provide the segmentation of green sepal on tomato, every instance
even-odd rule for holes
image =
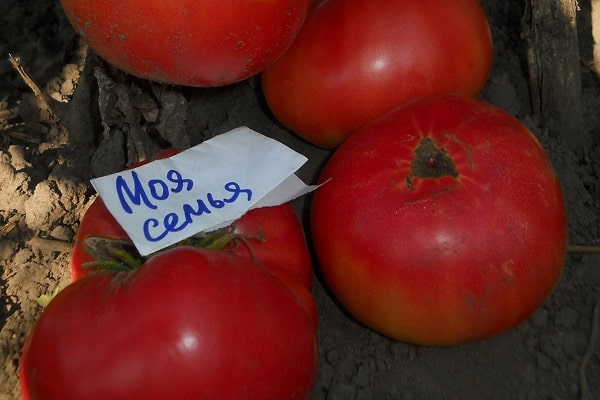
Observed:
[[[412,98],[449,92],[475,96],[480,92],[488,78],[493,58],[492,38],[486,16],[478,0],[329,0],[317,2],[313,5],[296,39],[284,54],[262,73],[262,86],[268,106],[279,121],[303,138],[318,146],[333,149],[358,128]]]
[[[523,124],[500,108],[476,99],[453,95],[441,95],[413,100],[361,128],[338,148],[323,169],[320,181],[325,183],[314,194],[311,207],[311,229],[318,262],[328,285],[344,307],[362,323],[394,339],[425,345],[453,345],[486,338],[509,330],[527,318],[542,305],[558,281],[565,261],[567,245],[567,219],[560,184],[548,157],[535,137]]]
[[[310,291],[312,284],[312,263],[311,258],[300,222],[290,202],[277,206],[252,209],[227,228],[230,240],[222,245],[223,250],[251,259],[265,266],[272,272],[276,272],[296,280]],[[90,205],[81,220],[75,244],[71,258],[71,272],[72,282],[80,279],[95,269],[88,266],[95,261],[93,256],[88,253],[85,248],[85,239],[91,237],[102,237],[116,239],[130,240],[128,235],[110,213],[106,207],[102,199],[98,197]]]
[[[91,274],[67,286],[45,308],[25,343],[20,368],[21,391],[24,399],[103,399],[307,399],[314,383],[318,353],[314,323],[297,297],[283,281],[250,259],[227,252],[183,246],[158,253],[139,268],[128,272],[107,272]]]

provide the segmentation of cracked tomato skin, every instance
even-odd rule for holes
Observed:
[[[486,16],[478,0],[331,0],[316,2],[311,9],[297,38],[283,56],[262,73],[262,82],[265,98],[273,114],[286,126],[311,143],[329,149],[335,148],[356,129],[412,98],[428,95],[450,93],[477,95],[487,81],[493,58],[492,40]]]
[[[315,330],[311,319],[286,285],[268,271],[246,258],[226,252],[188,247],[180,247],[160,253],[132,272],[91,274],[67,286],[47,306],[26,341],[20,365],[20,380],[23,399],[149,399],[307,399],[314,382],[318,355]]]
[[[204,87],[225,85],[245,79],[260,72],[278,58],[289,47],[303,23],[311,0],[274,0],[252,1],[226,0],[167,1],[161,0],[126,0],[116,1],[94,0],[61,0],[62,6],[70,22],[91,48],[111,64],[138,77],[173,84]]]
[[[360,322],[394,339],[425,345],[452,345],[486,338],[508,330],[527,318],[543,303],[559,279],[566,255],[567,237],[567,220],[560,186],[549,160],[536,138],[524,125],[501,109],[484,102],[460,96],[445,95],[412,101],[362,128],[339,147],[324,168],[319,181],[327,182],[314,193],[311,211],[312,234],[317,257],[325,279],[339,300]]]

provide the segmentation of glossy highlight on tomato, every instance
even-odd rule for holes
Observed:
[[[138,77],[173,84],[204,87],[225,85],[243,80],[260,72],[278,58],[293,41],[305,18],[311,0],[270,0],[266,1],[200,0],[193,1],[135,0],[107,1],[99,0],[61,0],[61,4],[70,22],[92,49],[114,66]]]
[[[315,326],[303,306],[281,280],[249,259],[223,251],[181,247],[159,253],[135,271],[117,273],[105,272],[86,276],[63,289],[46,307],[26,341],[20,365],[21,390],[24,399],[86,399],[90,400],[169,399],[307,399],[314,382],[318,355]]]
[[[559,279],[566,255],[567,237],[567,219],[560,185],[548,157],[535,137],[523,124],[496,106],[464,96],[444,95],[414,100],[363,127],[340,146],[324,168],[320,181],[327,182],[315,192],[312,203],[311,230],[319,265],[332,291],[348,311],[366,325],[394,339],[425,345],[453,345],[490,337],[512,328],[530,316],[546,299]]]
[[[321,147],[333,149],[358,128],[412,98],[451,92],[474,96],[483,88],[490,72],[493,54],[491,34],[486,16],[478,0],[325,0],[313,5],[297,38],[281,58],[263,72],[262,83],[264,94],[270,109],[280,122],[308,141]]]

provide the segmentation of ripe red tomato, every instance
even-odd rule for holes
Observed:
[[[233,224],[234,229],[233,233],[248,237],[247,243],[230,243],[228,248],[234,253],[252,259],[254,258],[272,272],[276,272],[294,279],[310,290],[312,286],[312,260],[307,245],[303,229],[291,203],[286,203],[278,206],[253,209],[244,215]],[[263,239],[257,239],[258,235]]]
[[[313,144],[327,148],[335,148],[354,130],[411,98],[453,92],[474,96],[482,89],[488,77],[492,60],[492,41],[487,19],[478,0],[331,0],[318,2],[311,9],[297,38],[281,58],[263,72],[262,83],[266,100],[274,115],[286,126]]]
[[[312,204],[312,231],[317,257],[326,280],[334,293],[351,314],[368,326],[392,338],[424,345],[450,345],[485,338],[510,329],[528,317],[544,302],[559,278],[566,254],[567,224],[564,204],[558,180],[542,147],[524,125],[498,107],[470,98],[446,95],[412,101],[360,129],[338,148],[323,170],[321,181],[331,180],[316,191]]]
[[[287,48],[295,37],[303,22],[311,0],[240,1],[236,0],[199,0],[190,2],[154,0],[150,1],[130,0],[113,1],[89,0],[61,0],[62,7],[75,29],[98,54],[117,67],[138,77],[169,83],[192,86],[209,86],[224,85],[243,80],[258,73],[278,58]]]
[[[255,260],[268,268],[271,272],[286,276],[297,281],[310,291],[312,284],[312,261],[306,242],[302,226],[290,202],[279,206],[260,208],[252,210],[233,223],[233,229],[230,233],[244,239],[238,240],[233,240],[224,248],[234,253]],[[86,238],[94,236],[115,239],[131,240],[128,235],[110,213],[101,198],[97,198],[86,211],[81,220],[71,258],[71,273],[72,281],[76,281],[89,273],[90,269],[84,268],[84,264],[94,261],[93,257],[85,252],[83,244]],[[181,149],[167,149],[159,153],[154,159],[166,158],[178,153]],[[152,161],[152,159],[132,165],[135,167]]]
[[[303,399],[308,397],[314,381],[318,354],[315,333],[312,322],[302,306],[280,280],[248,259],[222,251],[180,247],[158,254],[133,272],[93,274],[69,285],[49,303],[26,341],[20,367],[21,386],[24,399],[224,399]]]

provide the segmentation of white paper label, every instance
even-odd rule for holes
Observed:
[[[279,142],[264,136],[246,127],[240,127],[211,139],[169,158],[154,161],[139,167],[91,180],[92,184],[105,203],[107,208],[128,234],[141,255],[146,255],[176,243],[200,232],[206,232],[226,226],[239,218],[252,208],[279,205],[311,191],[316,187],[306,185],[294,174],[308,159]]]

